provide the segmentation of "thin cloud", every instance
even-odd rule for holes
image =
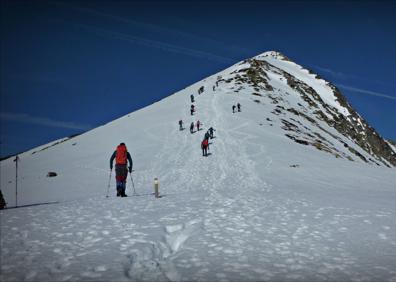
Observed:
[[[322,67],[315,65],[313,65],[313,67],[323,72],[329,73],[331,75],[335,77],[346,79],[347,78],[359,78],[355,75],[342,73],[343,72],[338,72],[331,69]]]
[[[212,61],[226,64],[230,64],[235,62],[235,60],[230,58],[220,56],[210,53],[190,48],[181,47],[176,45],[166,43],[126,34],[112,31],[83,24],[76,24],[70,23],[77,27],[85,29],[85,30],[107,38],[121,40],[126,42],[139,44],[148,47],[159,49],[170,52],[175,53],[191,56],[191,57],[202,58]]]
[[[83,130],[87,130],[93,127],[87,124],[82,124],[71,122],[60,121],[48,118],[42,117],[38,117],[32,116],[28,114],[22,113],[11,113],[3,112],[5,113],[0,113],[0,119],[15,122],[25,123],[38,125],[52,127],[71,129]]]
[[[61,2],[53,2],[53,4],[69,8],[80,12],[102,17],[124,23],[136,26],[150,31],[162,33],[163,34],[176,36],[185,40],[193,40],[202,44],[216,46],[226,50],[233,50],[244,55],[250,54],[249,50],[240,47],[227,44],[211,39],[185,32],[147,23],[140,22],[125,18],[104,13],[90,8],[82,7]],[[187,55],[194,57],[209,59],[209,60],[228,64],[237,61],[234,59],[220,56],[210,53],[194,49],[166,43],[126,34],[121,35],[129,37],[128,41],[145,45],[145,46],[152,47],[166,51]],[[107,33],[121,34],[122,33],[113,32],[106,30]],[[88,27],[88,26],[80,23],[80,26]],[[97,29],[99,28],[91,27],[93,29]],[[78,23],[73,25],[79,25]],[[119,36],[117,39],[121,39]]]
[[[53,2],[53,4],[60,6],[66,7],[80,12],[102,17],[105,18],[124,23],[148,30],[149,31],[157,32],[168,35],[172,35],[183,39],[184,40],[191,40],[201,43],[199,44],[213,45],[217,46],[225,50],[233,50],[244,55],[250,55],[250,53],[247,49],[233,45],[225,44],[219,41],[189,33],[165,27],[149,23],[140,22],[133,20],[105,13],[92,9],[75,5],[71,5],[67,3],[61,2]],[[177,47],[183,49],[189,49],[180,46],[172,45],[173,47]],[[201,51],[191,49],[189,50],[194,50],[194,52],[203,52]]]
[[[362,89],[351,86],[341,84],[337,84],[338,87],[347,90],[358,93],[360,93],[375,96],[385,98],[392,100],[396,100],[396,97],[381,93],[373,91]]]
[[[344,80],[350,79],[353,80],[361,81],[365,81],[366,79],[360,76],[353,74],[348,74],[341,72],[335,71],[331,69],[315,65],[311,65],[311,67],[312,67],[323,72],[327,73],[336,78]],[[370,81],[379,85],[387,86],[391,86],[393,87],[394,86],[390,84],[379,80],[370,78]]]

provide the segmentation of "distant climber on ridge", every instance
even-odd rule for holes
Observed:
[[[191,102],[192,103],[194,103],[194,95],[191,94],[190,96]]]
[[[191,122],[190,127],[190,133],[194,133],[194,122]]]
[[[236,107],[237,106],[233,105],[232,108],[233,113],[235,113],[235,109]]]
[[[200,130],[200,126],[201,124],[199,120],[198,120],[196,124],[197,130],[198,132]]]
[[[113,166],[113,162],[115,158],[116,160],[115,171],[116,177],[116,181],[117,197],[121,196],[122,197],[128,197],[125,193],[126,187],[126,181],[128,173],[128,169],[130,174],[132,171],[133,164],[131,156],[127,149],[126,145],[124,143],[120,143],[117,147],[117,148],[112,155],[110,159],[110,169],[112,170]],[[127,161],[129,161],[129,167],[127,170]]]
[[[240,103],[237,104],[238,112],[241,112],[241,107]]]
[[[214,136],[213,137],[213,132],[217,130],[213,129],[213,127],[210,127],[208,130],[209,135],[212,140]]]
[[[205,140],[209,140],[210,134],[208,130],[205,134],[204,138]]]
[[[194,105],[191,105],[191,110],[190,108],[191,115],[193,115],[195,111],[195,109]]]
[[[183,121],[181,120],[179,120],[179,129],[180,131],[183,130]]]

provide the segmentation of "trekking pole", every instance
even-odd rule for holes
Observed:
[[[130,173],[131,182],[133,187],[133,192],[134,190],[133,194],[136,195],[137,195],[135,190],[134,181],[133,183],[132,173]]]
[[[19,159],[18,155],[17,155],[14,161],[16,162],[16,169],[15,184],[16,182],[15,187],[15,199],[16,203],[15,206],[18,207],[18,163]]]
[[[108,197],[110,185],[111,179],[112,170],[111,168],[110,173],[107,189],[106,196],[106,198],[110,197],[109,196]]]

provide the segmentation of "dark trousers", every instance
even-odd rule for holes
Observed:
[[[116,164],[115,166],[116,180],[116,184],[117,194],[123,195],[124,194],[125,194],[126,185],[126,181],[128,173],[127,167],[126,163],[125,165],[120,164]]]

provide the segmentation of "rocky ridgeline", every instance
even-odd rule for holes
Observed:
[[[291,74],[271,64],[264,59],[251,58],[240,63],[240,68],[231,73],[231,77],[221,81],[232,84],[236,87],[231,87],[236,93],[243,89],[250,91],[256,98],[252,100],[257,103],[261,103],[260,97],[269,99],[271,104],[276,105],[271,114],[279,116],[282,129],[286,131],[285,136],[300,144],[313,146],[319,150],[330,153],[336,157],[346,158],[353,161],[353,155],[368,163],[382,164],[389,167],[396,166],[396,154],[388,143],[356,112],[337,88],[329,82],[324,82],[332,90],[338,104],[348,110],[349,115],[345,116],[334,107],[324,102],[320,94],[315,91],[313,87],[298,79]],[[271,82],[270,73],[280,76],[280,80],[285,82],[290,90],[279,89]],[[302,100],[295,105],[289,102],[287,96],[294,92],[298,94]],[[292,62],[288,58],[277,52],[270,54],[282,60]],[[342,136],[332,133],[328,127],[335,128]],[[319,76],[307,71],[320,81]],[[290,118],[290,113],[294,115],[299,118]],[[343,150],[334,143],[339,142]],[[331,138],[324,137],[329,135]],[[366,153],[362,152],[362,148]]]

